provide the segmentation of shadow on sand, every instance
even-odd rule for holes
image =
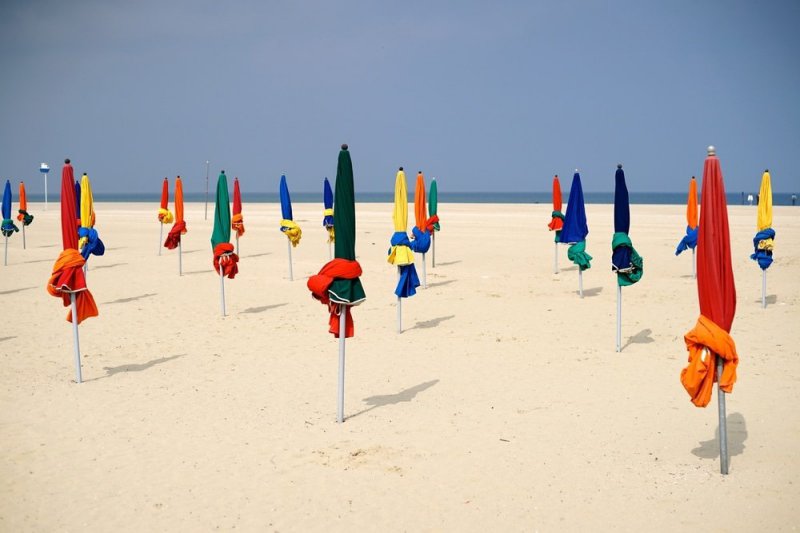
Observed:
[[[431,283],[427,284],[427,288],[431,288],[443,286],[456,282],[456,280],[444,280],[446,281],[442,281]]]
[[[114,304],[123,303],[127,303],[149,297],[156,296],[156,293],[149,293],[131,297],[123,298],[107,302],[100,305]]]
[[[635,343],[638,344],[646,344],[653,343],[654,339],[651,337],[652,331],[651,329],[645,329],[632,336],[630,336],[624,346],[620,349],[623,350],[630,345]]]
[[[278,303],[280,304],[275,304],[256,307],[251,307],[244,310],[239,313],[241,314],[250,314],[261,313],[266,311],[272,309],[288,305],[288,303]]]
[[[27,287],[9,290],[0,292],[0,295],[7,295],[16,293],[21,292],[26,290],[30,290],[36,288],[35,286],[30,286],[32,287]]]
[[[353,418],[368,412],[376,408],[388,405],[394,405],[399,403],[410,402],[415,398],[417,394],[424,391],[437,384],[439,380],[435,379],[401,391],[395,394],[371,396],[362,400],[369,407],[345,418]]]
[[[604,289],[601,287],[592,287],[594,288],[584,289],[583,292],[584,297],[593,297],[598,295]]]
[[[167,357],[158,358],[141,364],[128,364],[115,367],[104,367],[106,375],[83,381],[93,381],[110,377],[121,372],[140,372],[148,369],[156,365],[164,363],[187,355],[188,354],[180,354]]]
[[[768,305],[772,305],[776,303],[777,301],[777,295],[772,294],[774,295],[767,295],[765,299],[765,300]],[[762,301],[761,298],[756,299],[758,300],[754,300],[755,303],[759,303],[759,305]]]
[[[407,329],[409,330],[414,329],[427,329],[432,328],[438,326],[442,322],[452,319],[456,315],[449,315],[447,316],[439,317],[435,318],[425,321],[418,322],[413,326]]]
[[[130,264],[126,262],[122,262],[124,263],[115,263],[107,265],[100,265],[98,266],[90,267],[90,271],[93,270],[105,269],[109,268],[113,268],[115,267]]]
[[[745,442],[748,436],[745,419],[741,413],[731,413],[727,418],[728,448],[729,459],[735,456],[743,454],[745,447]],[[691,450],[691,453],[702,459],[715,459],[719,458],[719,427],[717,427],[713,438],[709,440],[700,442],[698,447]]]

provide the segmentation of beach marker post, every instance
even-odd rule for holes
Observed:
[[[344,419],[344,390],[345,368],[345,353],[346,331],[346,315],[347,313],[345,304],[339,304],[339,353],[338,376],[337,399],[337,423],[343,423]]]
[[[72,326],[73,332],[74,358],[76,377],[76,381],[78,384],[82,383],[81,363],[79,341],[78,318],[75,292],[70,292]]]

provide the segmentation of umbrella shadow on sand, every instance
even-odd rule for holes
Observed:
[[[187,355],[188,354],[180,354],[167,357],[163,357],[140,364],[127,364],[114,367],[104,367],[106,375],[83,381],[93,381],[110,377],[118,373],[125,372],[138,372],[146,370],[156,365],[164,363]]]
[[[769,304],[775,304],[777,301],[777,295],[772,294],[774,295],[767,295],[765,299],[766,303]],[[756,303],[760,303],[763,301],[759,298],[755,300],[752,300]]]
[[[427,288],[432,288],[436,287],[443,286],[456,282],[457,280],[450,279],[452,280],[447,280],[430,283],[427,284]]]
[[[413,326],[407,329],[409,330],[414,329],[425,329],[432,328],[438,326],[442,322],[452,319],[456,315],[450,315],[436,318],[425,321],[418,322]]]
[[[629,337],[627,343],[620,349],[622,350],[634,343],[639,344],[646,344],[653,343],[655,339],[651,338],[652,330],[648,328],[641,331],[634,335]]]
[[[745,419],[741,413],[733,413],[727,416],[728,452],[729,458],[743,453],[745,448],[744,443],[748,436]],[[719,427],[717,426],[714,437],[709,440],[700,442],[698,447],[691,450],[691,453],[702,459],[715,459],[719,458]]]
[[[272,309],[288,305],[288,303],[278,303],[280,304],[275,304],[256,307],[251,307],[244,310],[239,313],[241,314],[249,314],[260,313]]]
[[[127,303],[149,297],[156,296],[156,293],[147,293],[141,295],[123,298],[107,302],[103,302],[101,305],[117,304],[122,303]]]
[[[596,296],[604,289],[601,287],[594,287],[592,288],[584,289],[583,292],[584,297],[591,297]]]
[[[376,408],[388,405],[395,405],[399,403],[410,402],[415,398],[417,394],[437,384],[439,380],[435,379],[401,391],[395,394],[381,395],[372,396],[361,400],[371,406],[345,418],[353,418],[368,412]]]
[[[0,295],[6,295],[33,289],[38,288],[34,286],[30,286],[32,287],[28,287],[13,289],[5,291],[0,291]]]

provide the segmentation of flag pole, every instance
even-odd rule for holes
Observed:
[[[287,236],[288,254],[288,259],[289,277],[289,281],[293,281],[292,258],[292,245],[291,240]]]
[[[82,383],[81,366],[78,323],[77,311],[76,296],[74,292],[70,293],[71,306],[74,352],[74,357],[76,376],[76,381],[78,384]]]
[[[346,317],[347,311],[344,304],[339,304],[339,356],[338,379],[337,402],[337,423],[343,423],[344,419],[344,388],[345,366],[345,353],[346,331]]]
[[[762,270],[762,308],[766,309],[767,305],[766,300],[766,270]]]
[[[226,315],[225,304],[224,277],[224,271],[221,260],[223,258],[220,258],[219,269],[221,294],[220,292],[221,301],[220,299],[221,305],[221,312],[223,317],[227,316]]]
[[[622,296],[621,286],[617,285],[617,320],[616,343],[616,350],[618,353],[621,352],[621,312],[622,306],[621,302]]]
[[[422,263],[423,283],[423,288],[427,290],[427,285],[426,264],[426,255],[423,251],[422,255],[422,259],[423,259]]]
[[[163,239],[163,226],[164,224],[160,222],[160,233],[158,249],[158,255],[161,256],[162,254],[162,249],[161,251]]]
[[[716,358],[717,372],[718,394],[719,435],[720,455],[720,472],[724,475],[728,475],[728,458],[727,435],[726,409],[725,398],[725,392],[721,389],[720,380],[723,368],[723,358],[717,355]]]
[[[582,271],[579,265],[578,267],[579,285],[579,292],[580,298],[583,298],[583,290]]]

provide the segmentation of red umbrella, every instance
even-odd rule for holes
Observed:
[[[563,227],[564,219],[564,215],[562,212],[562,193],[558,176],[556,174],[553,179],[552,192],[552,197],[553,209],[551,215],[551,220],[548,225],[549,231],[555,231],[554,246],[554,273],[558,274],[558,246],[560,234]]]
[[[63,250],[56,261],[47,285],[48,292],[53,296],[62,298],[64,307],[71,306],[71,310],[67,315],[67,321],[72,322],[74,339],[76,374],[76,382],[81,383],[80,356],[78,334],[78,325],[88,317],[98,316],[98,310],[92,295],[86,285],[83,268],[85,261],[78,250],[78,236],[75,226],[75,196],[73,168],[70,164],[70,160],[66,158],[62,173],[61,208],[61,222]]]
[[[243,221],[242,208],[241,195],[238,177],[235,177],[234,181],[233,198],[233,215],[231,221],[231,227],[236,233],[236,253],[239,254],[239,245],[238,243],[239,237],[245,233],[245,229]]]
[[[697,258],[697,281],[700,310],[700,316],[694,329],[685,335],[685,341],[689,354],[689,365],[681,372],[681,381],[697,407],[705,407],[710,401],[714,381],[717,381],[720,419],[720,448],[722,474],[727,474],[727,439],[725,423],[725,402],[724,393],[731,393],[736,379],[738,356],[734,342],[729,334],[736,309],[736,294],[732,268],[729,231],[726,198],[721,168],[713,147],[709,147],[703,175]]]

